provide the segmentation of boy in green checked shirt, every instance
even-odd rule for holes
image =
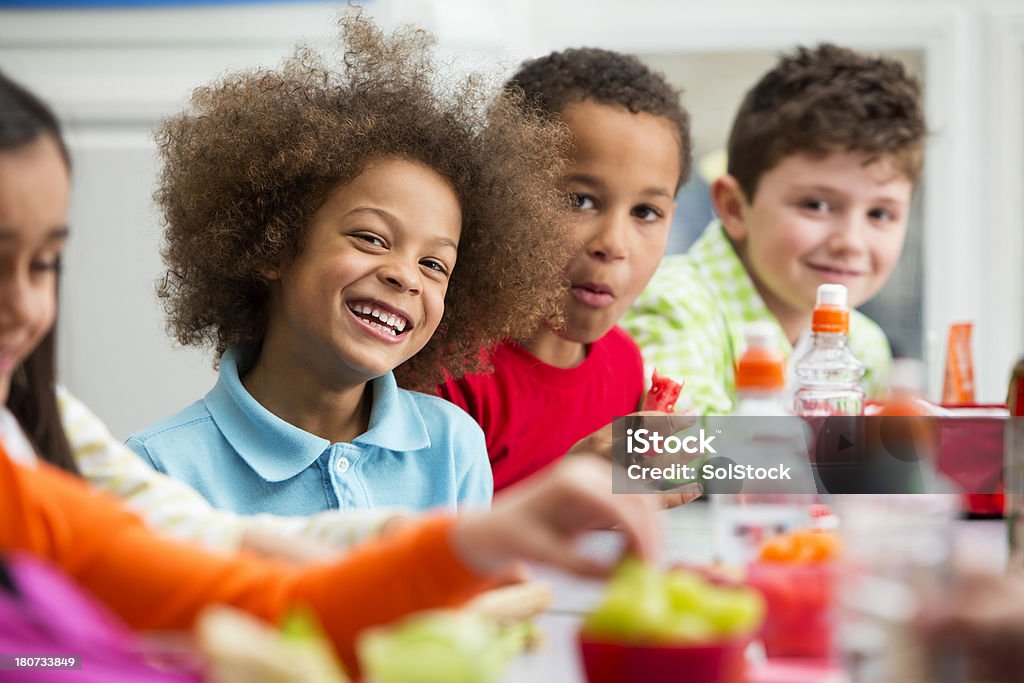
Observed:
[[[863,304],[881,289],[898,261],[904,241],[912,192],[921,172],[925,127],[918,82],[896,60],[870,57],[832,45],[800,49],[784,57],[746,94],[729,136],[727,174],[715,181],[710,191],[718,219],[714,220],[686,254],[667,258],[622,323],[640,345],[647,365],[685,382],[684,394],[699,414],[729,414],[736,402],[734,367],[743,346],[744,325],[754,321],[770,321],[776,324],[779,348],[789,358],[806,343],[818,284],[837,283],[848,287],[851,307]],[[869,397],[881,397],[886,387],[891,351],[882,329],[856,310],[851,314],[850,347],[867,368],[863,384]]]

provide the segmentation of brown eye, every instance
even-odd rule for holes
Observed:
[[[426,267],[442,274],[447,275],[448,271],[447,267],[440,261],[433,259],[425,259],[419,262],[420,264]]]
[[[810,199],[809,200],[805,200],[801,203],[801,207],[816,213],[824,213],[828,212],[830,208],[828,203],[824,200]]]
[[[356,233],[352,236],[371,245],[383,248],[387,246],[381,238],[371,233]]]
[[[61,269],[61,260],[59,257],[49,260],[41,260],[33,261],[30,265],[31,271],[37,273],[52,272],[59,273]]]
[[[653,222],[659,219],[663,216],[662,212],[652,206],[646,205],[642,205],[634,208],[631,212],[633,216],[647,222]]]
[[[573,209],[581,211],[595,208],[596,204],[593,197],[584,194],[570,193],[569,196],[570,204]]]

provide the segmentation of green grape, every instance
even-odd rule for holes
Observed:
[[[757,628],[763,619],[765,609],[763,600],[759,593],[750,589],[738,588],[725,589],[721,588],[713,588],[704,595],[703,614],[721,636],[733,636],[751,632]]]
[[[510,630],[507,635],[493,622],[480,615],[464,612],[438,611],[415,616],[390,629],[375,629],[359,640],[359,659],[374,683],[487,683],[498,680],[507,661],[521,651],[525,639],[523,630]]]
[[[589,636],[616,641],[640,643],[702,643],[751,633],[759,626],[764,614],[764,603],[760,594],[752,589],[716,586],[694,572],[674,570],[666,573],[631,558],[623,562],[612,577],[603,601],[585,620],[583,630]]]
[[[585,620],[584,627],[589,634],[601,637],[636,641],[657,634],[665,621],[671,617],[671,609],[661,590],[657,586],[647,585],[633,592],[619,588],[609,593],[604,602]]]
[[[681,612],[696,612],[700,611],[704,593],[713,587],[700,576],[692,572],[672,571],[667,574],[666,582],[669,600],[674,611]]]
[[[703,615],[687,612],[673,613],[664,624],[657,634],[657,639],[662,642],[669,643],[703,643],[713,640],[717,634],[713,625]]]

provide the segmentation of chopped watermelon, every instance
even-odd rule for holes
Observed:
[[[678,383],[667,377],[660,376],[655,369],[652,378],[652,385],[644,400],[643,411],[659,411],[669,413],[673,412],[677,400],[683,387],[682,383]]]

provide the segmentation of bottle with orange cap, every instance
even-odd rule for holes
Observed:
[[[784,357],[779,347],[776,325],[756,321],[745,326],[746,349],[740,357],[736,370],[737,405],[733,415],[715,420],[709,417],[706,424],[709,429],[723,434],[728,446],[728,458],[740,464],[765,467],[784,466],[789,475],[786,481],[743,481],[719,490],[716,481],[706,482],[705,491],[711,495],[712,552],[719,561],[742,566],[754,559],[762,543],[775,535],[812,526],[811,505],[821,502],[816,494],[817,488],[807,457],[808,432],[804,422],[793,418],[784,398],[786,379]]]
[[[745,416],[767,416],[792,414],[782,399],[786,381],[785,372],[785,360],[777,345],[775,326],[766,322],[754,322],[745,327],[746,349],[740,358],[736,370],[736,386],[738,399],[734,414]]]
[[[794,399],[794,413],[804,416],[862,415],[864,408],[864,393],[858,384],[865,371],[865,365],[855,358],[848,346],[849,320],[847,287],[836,284],[824,284],[819,286],[812,321],[812,348],[794,364],[799,386]]]

